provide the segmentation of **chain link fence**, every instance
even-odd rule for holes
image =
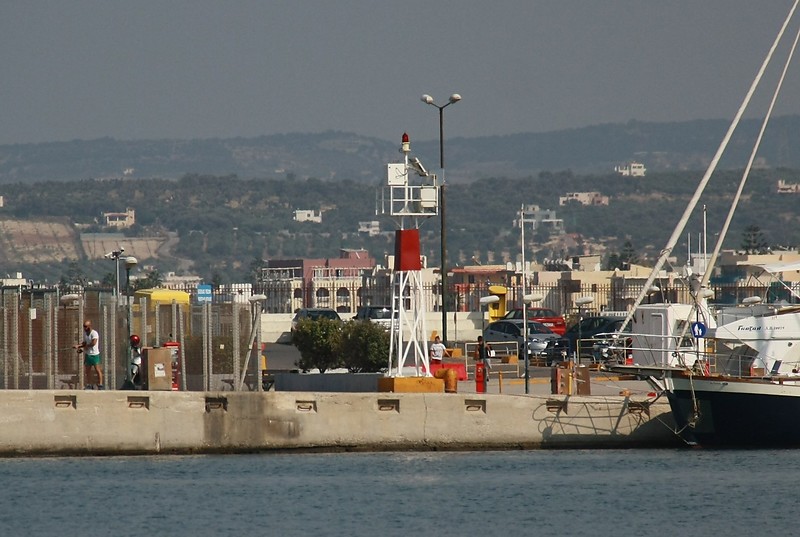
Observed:
[[[260,389],[260,383],[254,380],[260,373],[260,301],[197,304],[188,294],[186,300],[162,303],[142,297],[116,299],[113,293],[101,290],[85,290],[65,294],[53,289],[3,288],[0,292],[2,323],[0,327],[0,386],[4,389],[52,389],[79,388],[85,386],[83,356],[73,347],[82,341],[83,320],[90,320],[100,335],[101,362],[107,388],[120,388],[128,375],[130,360],[129,335],[139,335],[142,347],[169,347],[175,350],[173,362],[174,388],[186,390]]]
[[[83,359],[73,346],[82,340],[82,323],[88,318],[99,333],[102,365],[108,389],[119,388],[127,378],[130,359],[129,335],[140,335],[143,347],[170,347],[178,350],[173,365],[175,388],[182,390],[260,390],[262,369],[260,313],[291,313],[293,291],[281,285],[277,289],[265,284],[253,290],[260,295],[214,295],[211,302],[199,303],[195,292],[186,292],[184,299],[161,302],[144,297],[117,297],[107,290],[79,289],[67,293],[51,288],[8,287],[0,289],[0,389],[73,389],[85,386]],[[591,296],[595,299],[583,314],[626,310],[642,289],[627,285],[572,285],[568,281],[554,285],[532,285],[525,290],[542,298],[537,306],[550,308],[570,318],[577,312],[574,300],[576,296]],[[773,285],[744,286],[731,284],[713,286],[715,304],[739,304],[745,297],[762,296],[765,303],[798,304],[796,289]],[[480,311],[479,299],[489,293],[487,284],[455,284],[448,295],[452,300],[448,311]],[[391,303],[391,287],[350,288],[359,299],[337,305],[340,313],[355,313],[359,305]],[[647,299],[653,302],[690,302],[689,288],[678,282],[662,286]],[[332,284],[326,292],[300,296],[306,306],[317,306],[313,298],[319,295],[338,300],[349,295]],[[523,294],[520,286],[509,286],[507,290],[507,309],[521,307]],[[423,289],[430,311],[438,311],[440,297],[438,286],[434,285]]]

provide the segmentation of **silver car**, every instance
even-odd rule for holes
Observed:
[[[548,365],[561,360],[569,352],[569,341],[555,333],[543,324],[530,320],[527,324],[528,330],[527,346],[529,355],[545,357]],[[486,327],[483,333],[484,340],[488,343],[497,342],[516,342],[519,349],[526,348],[522,338],[524,324],[522,320],[500,320],[491,323]]]

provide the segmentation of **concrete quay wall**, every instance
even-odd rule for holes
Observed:
[[[208,453],[283,450],[421,450],[624,447],[674,447],[682,444],[671,431],[672,421],[667,403],[618,397],[413,393],[225,392],[163,392],[14,390],[0,392],[0,455],[150,454],[163,453]]]

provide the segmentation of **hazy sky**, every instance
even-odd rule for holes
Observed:
[[[293,132],[348,131],[395,141],[405,130],[416,139],[438,139],[437,111],[419,100],[427,92],[443,104],[451,93],[461,93],[463,100],[445,111],[446,137],[465,137],[543,131],[634,119],[660,121],[732,117],[794,0],[463,0],[459,1],[301,0],[272,1],[166,0],[5,0],[0,7],[0,144],[114,137],[119,139],[231,137]],[[800,113],[800,76],[794,68],[776,114]]]

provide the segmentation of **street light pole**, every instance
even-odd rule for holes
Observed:
[[[132,313],[130,291],[130,271],[138,264],[138,260],[132,256],[125,257],[124,263],[126,271],[126,295],[127,317],[127,331],[128,341],[129,343],[132,333]],[[132,347],[128,343],[128,357],[129,363],[132,359]]]
[[[585,305],[591,304],[594,300],[594,298],[590,296],[582,296],[584,297],[579,297],[574,301],[578,307],[578,338],[576,346],[577,348],[577,353],[576,360],[579,365],[581,361],[581,345],[582,333],[583,309]]]
[[[444,108],[461,100],[460,94],[454,93],[449,98],[448,102],[441,106],[436,104],[431,96],[426,94],[420,98],[423,102],[437,108],[439,112],[439,145],[441,176],[442,180],[439,189],[439,202],[441,237],[441,250],[440,252],[441,264],[440,272],[441,276],[441,288],[442,302],[441,306],[442,320],[442,341],[446,346],[448,341],[447,328],[447,299],[448,289],[447,274],[446,251],[446,214],[445,191],[446,177],[445,179],[444,146],[443,112]]]
[[[116,264],[114,295],[118,301],[120,291],[119,286],[119,277],[120,259],[122,254],[125,250],[122,246],[118,250],[114,250],[104,255],[105,258],[114,260]]]

